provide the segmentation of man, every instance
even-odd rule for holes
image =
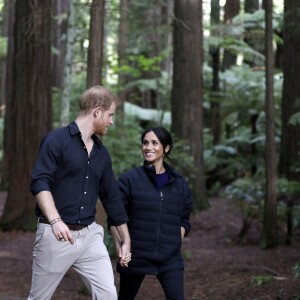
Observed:
[[[47,134],[42,141],[36,161],[32,171],[31,190],[37,201],[36,212],[39,221],[33,253],[32,284],[29,299],[50,299],[67,270],[72,267],[78,272],[89,290],[93,299],[104,300],[117,299],[117,295],[111,263],[107,250],[103,242],[103,228],[95,223],[96,203],[99,197],[108,215],[117,228],[122,240],[122,247],[119,253],[119,258],[122,265],[126,267],[130,259],[130,239],[127,226],[128,219],[112,169],[110,155],[96,135],[105,135],[109,126],[113,124],[113,117],[119,100],[107,89],[101,86],[94,86],[85,91],[80,100],[80,110],[75,121],[65,127],[54,130]]]

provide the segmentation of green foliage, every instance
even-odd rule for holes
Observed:
[[[237,179],[224,189],[224,194],[227,200],[232,201],[237,205],[242,216],[244,223],[250,226],[253,220],[258,220],[262,223],[264,211],[265,187],[265,178],[261,176],[255,177],[246,177]],[[300,220],[300,207],[296,205],[291,207],[286,199],[291,199],[300,193],[300,183],[296,181],[289,181],[284,178],[278,178],[277,185],[278,194],[277,199],[279,201],[277,205],[277,212],[278,222],[282,224],[285,228],[287,214],[291,208],[293,210],[293,227],[299,226]]]
[[[194,158],[190,155],[190,148],[186,141],[178,138],[173,134],[172,139],[173,137],[173,147],[172,152],[170,156],[170,162],[169,162],[178,172],[182,174],[189,183],[195,178],[196,174]]]
[[[204,104],[207,114],[211,113],[211,103],[220,103],[220,117],[221,135],[219,144],[213,145],[211,133],[207,128],[204,132],[204,157],[206,173],[210,188],[212,183],[221,187],[233,181],[237,178],[247,176],[253,172],[253,167],[255,167],[256,176],[264,174],[265,158],[265,76],[264,70],[259,70],[253,69],[247,66],[235,66],[220,74],[220,91],[216,92],[211,92],[212,69],[204,64],[204,85],[205,89]],[[280,105],[283,80],[281,74],[274,74],[274,85],[275,107],[276,120],[280,120]],[[276,135],[276,143],[280,142],[280,122],[277,121],[275,125]]]
[[[280,195],[284,195],[292,197],[296,196],[300,191],[300,182],[286,179],[287,178],[280,177],[282,178],[278,178],[277,182],[278,190],[278,194]]]
[[[251,284],[256,285],[262,285],[262,284],[270,282],[275,280],[274,276],[268,275],[260,275],[256,276],[251,276]]]
[[[108,230],[105,230],[104,241],[105,244],[107,248],[109,254],[111,258],[116,258],[117,256],[117,254],[114,242],[111,235]]]
[[[300,99],[297,99],[297,100],[295,104],[295,109],[296,107],[299,111],[295,113],[292,115],[291,116],[289,120],[289,124],[290,124],[294,126],[296,126],[300,124]]]
[[[189,251],[182,251],[182,256],[184,260],[187,260],[192,258],[192,253]]]
[[[300,278],[300,261],[298,261],[293,267],[293,273],[295,277],[296,278]]]
[[[79,100],[81,95],[85,89],[86,81],[86,75],[83,71],[78,73],[74,74],[72,81],[70,93],[70,107],[69,122],[73,121],[76,117],[79,109]],[[61,127],[60,126],[61,103],[62,95],[62,90],[61,90],[57,88],[53,88],[52,91],[52,98],[53,120],[53,128]]]
[[[111,155],[112,159],[113,168],[116,176],[119,177],[123,172],[128,170],[134,167],[141,165],[143,161],[141,153],[141,148],[140,135],[142,131],[141,127],[137,123],[134,119],[126,117],[124,121],[124,127],[118,126],[116,124],[112,126],[108,129],[108,135],[102,138],[104,144],[107,148]],[[120,118],[117,113],[116,120]]]
[[[233,200],[238,206],[243,217],[243,219],[249,222],[254,219],[262,220],[263,209],[264,199],[264,185],[263,187],[264,182],[260,180],[254,180],[250,177],[245,177],[236,180],[225,188],[225,194],[228,200]]]
[[[293,296],[292,300],[300,300],[300,290],[297,294],[293,295]]]
[[[7,37],[0,36],[0,59],[2,59],[6,57],[7,51]]]

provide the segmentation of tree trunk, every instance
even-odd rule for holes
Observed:
[[[219,94],[220,88],[219,80],[220,64],[220,51],[219,47],[210,46],[210,52],[213,72],[212,87],[211,89],[212,91],[210,99],[211,99],[211,127],[213,138],[213,144],[216,145],[219,143],[220,139],[221,124],[220,113],[220,98]],[[211,25],[214,26],[219,25],[220,21],[220,7],[219,0],[211,0]],[[212,34],[214,35],[214,30],[212,30]]]
[[[70,4],[69,0],[56,0],[52,3],[54,3],[54,11],[53,42],[53,46],[55,50],[54,54],[52,55],[53,59],[53,80],[52,85],[60,89],[63,87],[63,77],[65,65],[66,47],[66,43],[67,39],[66,39],[68,27],[68,16],[69,12]]]
[[[258,10],[259,8],[259,0],[245,0],[245,12],[250,13],[252,13]]]
[[[0,53],[0,105],[0,114],[1,118],[4,114],[5,108],[6,86],[6,73],[7,57],[7,53]],[[7,38],[9,33],[10,21],[10,12],[14,5],[14,1],[10,1],[12,2],[6,2],[4,3],[3,12],[3,22],[1,25],[1,34],[2,36]]]
[[[282,127],[281,136],[280,159],[280,173],[289,179],[298,180],[300,179],[300,172],[296,170],[296,165],[297,161],[299,170],[299,161],[300,145],[299,141],[300,133],[300,124],[294,125],[289,124],[289,120],[291,116],[299,111],[299,106],[297,106],[300,96],[300,86],[299,82],[300,74],[300,29],[299,25],[300,9],[300,1],[287,0],[285,1],[284,16],[284,26],[283,33],[284,47],[283,70],[284,77],[281,109],[282,113]]]
[[[20,0],[15,1],[15,21],[13,34],[8,38],[13,40],[13,44],[10,43],[10,52],[12,49],[12,59],[8,69],[13,70],[8,75],[8,85],[9,97],[7,101],[5,120],[4,145],[5,168],[7,173],[8,191],[6,204],[1,222],[5,227],[34,228],[36,222],[34,212],[35,201],[29,192],[29,186],[32,167],[40,141],[43,135],[50,130],[52,122],[51,88],[51,72],[50,55],[51,45],[50,39],[51,33],[51,1],[43,0],[33,2]]]
[[[102,71],[103,49],[104,26],[105,6],[105,0],[93,0],[91,7],[91,16],[90,21],[89,40],[88,57],[87,76],[87,88],[96,85],[100,85],[102,82]]]
[[[265,64],[266,72],[266,142],[266,194],[265,199],[264,222],[264,246],[267,248],[277,245],[277,186],[277,164],[276,155],[275,132],[275,109],[273,83],[273,67],[274,59],[272,43],[273,42],[272,15],[272,0],[266,0],[265,19],[266,28],[265,45],[266,60]]]
[[[118,55],[118,65],[120,69],[125,66],[127,65],[127,33],[128,29],[127,22],[128,4],[128,0],[120,0],[120,11],[119,32]],[[121,124],[123,124],[124,112],[124,104],[126,100],[126,91],[124,87],[126,83],[127,79],[127,77],[124,72],[120,71],[119,73],[118,84],[118,94],[121,100]]]
[[[186,0],[175,0],[174,13],[175,17],[174,26],[174,51],[173,62],[174,66],[173,81],[171,96],[172,112],[172,126],[171,131],[180,138],[186,140],[191,147],[190,152],[194,159],[196,175],[192,183],[192,188],[194,199],[195,209],[204,209],[208,207],[206,195],[203,154],[203,121],[202,96],[203,92],[202,67],[202,44],[202,1]]]
[[[76,21],[75,0],[70,0],[69,7],[69,11],[67,31],[66,42],[66,54],[64,66],[63,87],[61,101],[61,109],[60,122],[60,126],[64,126],[68,125],[69,121],[70,107],[70,92],[72,81],[72,65],[73,59],[74,45],[76,38],[76,27],[75,23]]]
[[[103,48],[104,28],[105,6],[105,0],[93,0],[90,13],[91,15],[90,21],[89,38],[88,58],[87,75],[87,88],[96,85],[100,85],[102,82],[102,72]],[[106,213],[100,201],[97,201],[97,209],[96,222],[100,224],[104,227],[106,223]]]
[[[232,19],[237,15],[239,14],[240,10],[240,0],[226,0],[225,6],[224,9],[224,22],[229,25],[232,23]],[[237,58],[235,54],[230,53],[230,52],[225,50],[224,52],[223,65],[223,69],[225,70],[230,68],[231,66],[236,64],[236,60]]]

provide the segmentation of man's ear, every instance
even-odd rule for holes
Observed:
[[[98,107],[94,109],[94,117],[96,117],[100,114],[102,113],[102,109],[99,107]]]

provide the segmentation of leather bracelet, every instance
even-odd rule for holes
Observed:
[[[51,227],[52,226],[56,223],[62,220],[60,219],[62,218],[57,217],[59,218],[56,218],[51,221],[50,222]]]

